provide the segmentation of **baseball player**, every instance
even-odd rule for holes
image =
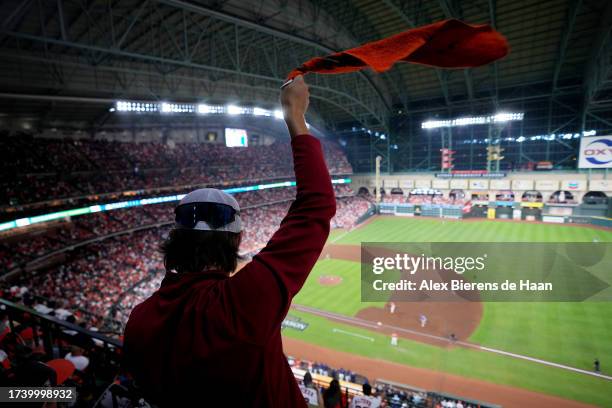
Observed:
[[[420,314],[419,319],[421,327],[422,328],[424,328],[426,326],[427,322],[428,319],[427,319],[426,315],[422,314]]]

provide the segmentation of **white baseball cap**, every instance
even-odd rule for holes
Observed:
[[[224,231],[238,233],[242,230],[239,205],[233,196],[221,190],[210,188],[202,188],[194,191],[186,195],[175,209],[177,228],[182,228],[209,231]]]

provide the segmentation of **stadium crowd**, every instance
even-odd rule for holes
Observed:
[[[463,205],[466,200],[452,197],[445,197],[440,194],[431,195],[427,194],[411,194],[407,197],[400,194],[386,194],[381,196],[381,201],[385,203],[390,203],[399,204],[404,203],[418,205],[424,205],[428,204],[439,205]]]
[[[11,316],[11,326],[7,311],[3,308],[0,312],[0,383],[4,386],[34,386],[41,387],[58,386],[75,387],[77,400],[69,405],[76,408],[93,406],[96,399],[114,378],[119,378],[118,373],[119,350],[112,346],[105,349],[97,342],[85,334],[69,329],[64,329],[60,332],[55,332],[54,340],[50,348],[45,348],[42,339],[46,334],[38,323],[38,319],[26,312]],[[36,306],[33,299],[25,295],[18,300],[20,304],[29,307]],[[23,406],[49,406],[49,403],[28,403]],[[72,317],[69,322],[78,322]],[[49,314],[54,314],[56,310],[51,310]],[[83,328],[85,324],[78,324]]]
[[[219,143],[177,143],[145,142],[141,143],[94,140],[50,139],[24,134],[17,134],[12,136],[4,135],[0,139],[0,149],[8,159],[0,162],[0,206],[13,206],[56,199],[131,190],[142,190],[170,186],[209,184],[227,185],[234,181],[257,180],[294,177],[289,141],[278,141],[269,145],[229,148]],[[322,145],[331,174],[351,174],[352,169],[340,146],[334,142],[322,138]]]
[[[37,234],[33,234],[24,239],[15,238],[0,241],[0,272],[10,270],[38,257],[73,244],[134,228],[157,223],[172,222],[174,218],[173,203],[126,208],[105,212],[89,214],[72,218],[69,222],[61,222]],[[244,214],[246,221],[253,217],[253,228],[247,228],[243,241],[244,252],[249,253],[253,251],[267,239],[278,226],[287,206],[280,205],[275,207],[267,206],[269,213],[247,209]],[[355,196],[348,185],[335,185],[339,210],[332,223],[332,228],[349,227],[356,222],[357,218],[367,211],[368,205],[366,201]],[[293,200],[295,196],[295,187],[285,187],[234,194],[242,208]],[[265,226],[266,217],[273,221],[270,227]]]
[[[156,273],[161,273],[163,267],[157,247],[164,231],[159,228],[116,237],[81,247],[69,253],[66,260],[45,273],[25,272],[20,275],[17,281],[12,283],[13,291],[24,286],[30,295],[37,299],[43,299],[58,304],[75,316],[79,316],[81,310],[88,312],[88,325],[95,327],[100,327],[121,295],[131,289],[134,285]]]
[[[450,398],[437,394],[398,385],[392,385],[378,380],[371,386],[366,376],[341,368],[334,368],[325,363],[298,359],[288,356],[288,361],[291,367],[300,371],[293,370],[301,380],[301,388],[307,401],[308,393],[304,389],[311,388],[317,391],[318,397],[318,405],[310,404],[309,408],[315,406],[341,408],[352,408],[361,406],[399,408],[476,408],[482,406],[455,398]],[[370,395],[367,405],[352,404],[356,392],[349,392],[346,383],[354,385],[362,385],[364,395]],[[329,391],[335,388],[336,396]],[[363,403],[362,399],[358,400]]]

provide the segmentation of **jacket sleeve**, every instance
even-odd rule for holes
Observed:
[[[236,336],[255,342],[264,342],[280,325],[287,313],[292,299],[300,290],[321,253],[329,234],[331,218],[335,215],[336,205],[332,183],[324,159],[320,143],[314,136],[304,134],[291,138],[297,189],[296,198],[277,230],[264,249],[254,257],[252,261],[233,277],[225,281],[225,310],[233,313],[231,319]]]

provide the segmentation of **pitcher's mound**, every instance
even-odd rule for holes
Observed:
[[[333,286],[338,285],[342,283],[342,277],[334,275],[323,275],[319,277],[319,284],[323,286]]]

